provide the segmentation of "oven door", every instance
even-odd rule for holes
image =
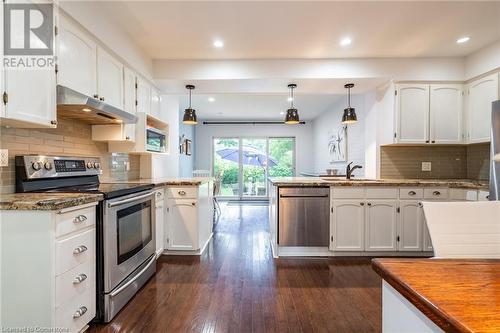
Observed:
[[[106,293],[111,291],[121,282],[150,257],[155,251],[155,225],[154,192],[148,191],[146,192],[140,192],[106,201],[104,212],[104,249],[104,290]]]

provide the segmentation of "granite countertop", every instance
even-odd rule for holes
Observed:
[[[145,179],[123,180],[101,180],[100,183],[114,183],[137,184],[153,184],[156,186],[196,186],[207,183],[213,179],[209,177],[193,177],[191,178],[155,178]]]
[[[16,193],[12,194],[0,194],[0,210],[60,210],[65,208],[77,206],[103,200],[102,194],[67,193]]]
[[[371,266],[381,277],[438,326],[446,332],[500,332],[500,326],[500,267],[500,260],[462,259],[374,259]]]
[[[460,180],[434,180],[412,179],[369,179],[353,178],[351,181],[344,178],[337,178],[333,177],[330,179],[314,177],[270,177],[268,180],[275,186],[401,186],[424,187],[430,186],[437,187],[444,187],[468,189],[475,189],[488,190],[489,186],[486,182],[464,179]]]

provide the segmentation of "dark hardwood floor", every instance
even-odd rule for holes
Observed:
[[[358,332],[381,332],[381,280],[371,268],[369,258],[291,259],[273,259],[268,238],[267,206],[251,204],[247,205],[232,205],[224,206],[222,215],[216,227],[212,244],[202,257],[163,256],[159,259],[156,274],[117,316],[107,325],[92,326],[90,332]]]

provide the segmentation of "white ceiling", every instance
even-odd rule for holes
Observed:
[[[97,10],[107,11],[110,19],[128,34],[147,53],[154,59],[239,59],[272,58],[327,58],[464,56],[500,39],[500,2],[495,1],[489,2],[470,1],[462,2],[447,1],[443,2],[390,2],[367,2],[259,1],[255,2],[233,1],[175,1],[103,1],[95,4]],[[350,36],[353,41],[351,46],[342,49],[338,42],[345,36]],[[219,37],[226,43],[223,49],[215,49],[211,43]],[[459,45],[455,43],[456,39],[464,35],[472,37],[469,42]]]

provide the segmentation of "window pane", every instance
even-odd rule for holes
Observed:
[[[239,140],[236,138],[214,138],[214,175],[216,178],[216,182],[220,182],[220,189],[219,196],[239,196]]]
[[[249,138],[245,139],[242,139],[242,152],[243,174],[243,196],[250,197],[265,196],[267,195],[266,176],[266,169],[268,161],[267,156],[267,140],[264,138]]]
[[[272,177],[285,177],[294,176],[294,138],[269,138],[269,155],[270,159],[269,176]]]

